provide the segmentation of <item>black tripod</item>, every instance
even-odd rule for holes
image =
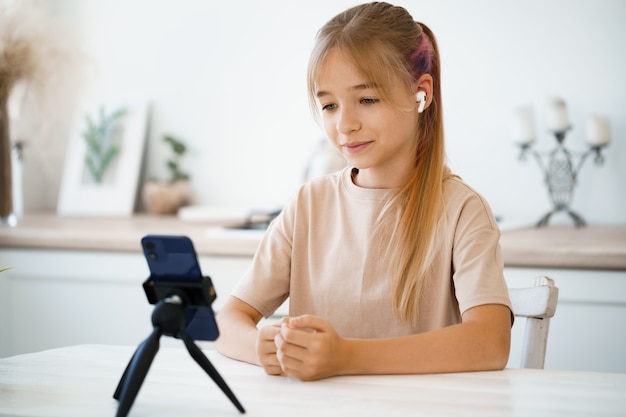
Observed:
[[[127,416],[155,356],[158,351],[160,337],[163,335],[181,338],[190,355],[205,371],[221,389],[241,413],[245,413],[244,409],[221,376],[208,359],[185,330],[187,320],[185,311],[187,306],[188,292],[172,290],[170,286],[169,296],[160,299],[156,305],[152,315],[153,331],[138,347],[134,353],[120,380],[113,396],[119,403],[116,417],[123,417]],[[143,284],[151,304],[159,293],[159,289],[154,290],[155,283],[150,278]]]

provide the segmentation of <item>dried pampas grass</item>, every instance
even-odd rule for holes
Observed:
[[[75,84],[84,60],[72,37],[62,29],[59,24],[37,9],[14,5],[16,6],[0,6],[0,99],[8,100],[14,87],[20,82],[24,82],[26,92],[21,95],[24,101],[36,98],[39,105],[51,111],[60,94],[65,95],[76,95],[75,88],[67,88]]]
[[[49,209],[56,205],[57,196],[67,140],[78,102],[87,80],[87,59],[82,53],[74,36],[62,27],[60,22],[45,14],[45,10],[25,6],[19,3],[6,6],[0,5],[0,99],[8,104],[11,142],[24,144],[25,207],[29,208],[28,199],[37,200],[30,208],[35,209]]]

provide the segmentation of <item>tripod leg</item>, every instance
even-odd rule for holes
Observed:
[[[188,351],[192,357],[205,371],[213,380],[241,413],[245,413],[245,410],[228,386],[219,373],[213,366],[209,360],[189,336],[184,331],[180,334]]]
[[[134,359],[137,354],[138,347],[133,354],[132,358],[131,359],[127,365],[113,395],[113,399],[119,400],[121,390],[128,373],[130,366]]]
[[[116,417],[125,417],[128,413],[135,399],[155,356],[159,348],[159,339],[161,335],[161,330],[156,327],[147,339],[140,344],[127,367],[122,378],[119,396],[119,403]]]

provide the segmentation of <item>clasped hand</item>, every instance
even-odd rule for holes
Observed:
[[[346,347],[345,340],[338,335],[330,323],[326,319],[316,316],[305,315],[297,317],[285,317],[277,324],[263,327],[259,330],[256,348],[259,361],[265,372],[271,375],[287,375],[303,380],[315,380],[340,374],[346,357]]]

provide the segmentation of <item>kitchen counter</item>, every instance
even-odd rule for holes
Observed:
[[[626,225],[606,225],[600,226],[592,225],[580,228],[569,225],[555,225],[541,228],[534,227],[506,230],[502,232],[501,244],[505,266],[532,267],[541,267],[575,269],[614,270],[626,271]]]
[[[184,234],[193,240],[199,255],[243,256],[253,256],[263,233],[259,230],[227,230],[215,223],[183,221],[173,216],[136,215],[129,218],[79,218],[59,217],[53,214],[30,214],[22,218],[16,228],[0,227],[0,248],[26,248],[134,252],[140,252],[139,240],[146,234]],[[590,226],[578,228],[568,225],[555,225],[544,228],[528,227],[502,230],[501,244],[505,266],[592,269],[626,270],[626,225],[608,226]]]
[[[53,214],[30,214],[23,217],[15,228],[0,227],[0,248],[14,248],[80,250],[121,252],[141,252],[140,241],[145,234],[173,234],[186,235],[192,239],[198,255],[243,256],[253,256],[264,232],[257,230],[232,230],[222,228],[219,223],[183,221],[174,216],[136,215],[132,217],[120,218],[60,217]]]

